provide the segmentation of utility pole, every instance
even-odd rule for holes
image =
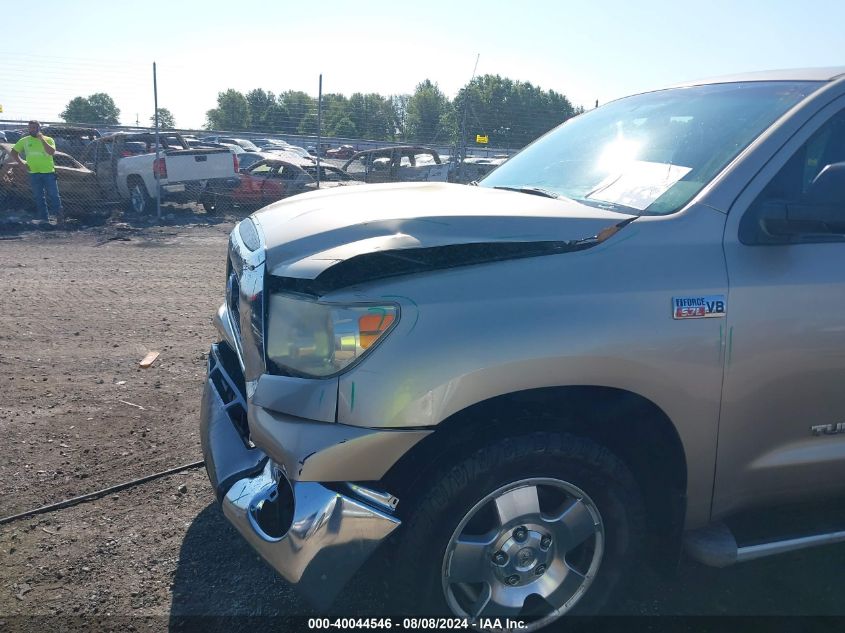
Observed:
[[[317,145],[316,149],[317,159],[317,189],[320,189],[320,180],[321,182],[320,173],[321,172],[320,163],[321,127],[322,103],[322,74],[319,75],[318,96],[317,130]]]
[[[159,113],[157,97],[157,86],[156,63],[153,62],[154,105],[155,119],[155,145],[156,165],[160,159],[159,119]],[[161,218],[161,190],[159,170],[154,169],[154,175],[156,182],[156,208],[157,220],[160,224]]]
[[[467,146],[466,122],[469,98],[469,90],[465,89],[460,136],[461,145],[457,153],[457,157],[458,163],[457,168],[459,178],[462,177],[464,169],[464,159],[466,158]],[[480,57],[480,52],[477,57],[470,81],[467,85],[469,87],[474,79]]]

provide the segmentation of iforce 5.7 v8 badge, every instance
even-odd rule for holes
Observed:
[[[725,295],[709,295],[701,296],[673,297],[673,319],[684,319],[718,317],[724,317],[726,313],[726,308],[727,304]]]

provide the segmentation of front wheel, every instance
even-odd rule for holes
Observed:
[[[642,541],[644,512],[638,488],[626,466],[610,452],[590,440],[565,434],[540,433],[501,441],[485,447],[441,476],[410,514],[393,563],[399,571],[398,591],[414,601],[405,608],[421,615],[445,614],[476,620],[487,618],[523,619],[529,626],[524,630],[540,629],[566,613],[596,613],[638,553]]]

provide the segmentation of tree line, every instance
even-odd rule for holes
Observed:
[[[483,75],[472,80],[451,100],[429,78],[418,84],[413,94],[383,96],[377,93],[355,93],[349,96],[333,93],[323,95],[321,129],[324,136],[390,141],[447,144],[459,143],[463,135],[473,142],[476,135],[487,136],[490,147],[522,147],[558,124],[582,112],[584,108],[574,106],[567,97],[552,90],[546,91],[528,82],[516,81],[496,75]],[[219,93],[216,106],[206,112],[206,129],[269,133],[316,135],[318,122],[317,99],[302,91],[286,91],[278,94],[258,88],[244,93],[232,88]],[[60,115],[66,122],[116,124],[120,112],[108,94],[98,93],[87,97],[75,97]],[[168,109],[159,108],[161,128],[176,128],[176,123]]]

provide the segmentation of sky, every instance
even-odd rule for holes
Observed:
[[[558,91],[586,109],[619,97],[695,79],[755,70],[845,65],[845,3],[841,0],[685,1],[643,0],[550,1],[458,0],[383,1],[259,2],[155,0],[133,3],[93,0],[40,0],[36,3],[7,2],[3,8],[4,36],[0,46],[0,120],[56,119],[71,98],[106,91],[121,110],[121,123],[147,125],[153,112],[152,63],[157,64],[159,106],[171,110],[179,127],[201,127],[219,92],[232,88],[245,92],[257,87],[272,91],[302,90],[316,97],[321,73],[324,93],[410,94],[424,78],[436,83],[450,99],[470,80],[477,62],[476,75],[495,74]]]

